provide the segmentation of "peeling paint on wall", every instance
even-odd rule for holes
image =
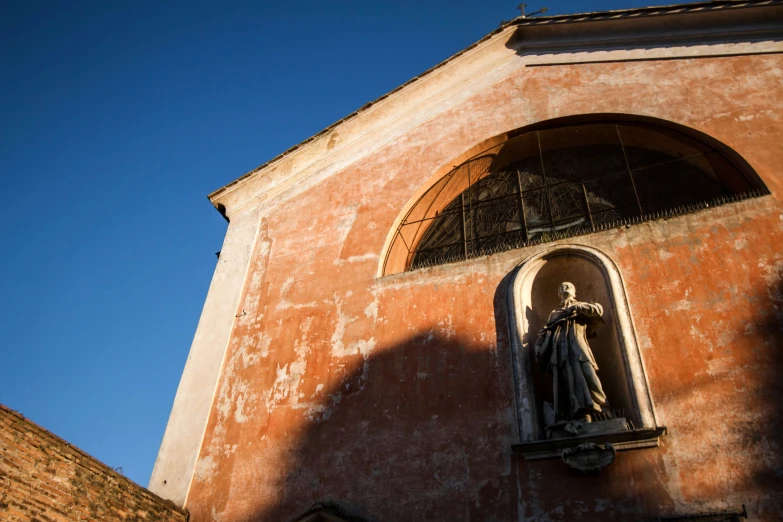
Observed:
[[[524,68],[376,152],[265,213],[268,233],[256,248],[189,497],[192,520],[287,520],[326,499],[351,503],[380,520],[632,520],[654,515],[726,509],[747,504],[760,520],[775,520],[783,500],[775,491],[783,491],[779,405],[783,314],[783,207],[780,201],[783,130],[780,111],[768,110],[770,99],[783,99],[779,55]],[[592,246],[613,258],[622,274],[659,421],[670,429],[660,448],[624,452],[597,478],[571,476],[558,460],[527,462],[510,450],[517,437],[505,301],[507,278],[538,246],[380,278],[376,274],[387,234],[411,197],[443,164],[491,136],[556,116],[600,112],[650,115],[675,121],[714,136],[744,156],[772,190],[772,196],[562,241]]]

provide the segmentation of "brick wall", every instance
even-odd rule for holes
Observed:
[[[8,522],[137,521],[183,522],[188,519],[187,512],[136,484],[77,448],[0,404],[0,520]]]

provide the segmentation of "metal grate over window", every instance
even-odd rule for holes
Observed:
[[[399,226],[390,255],[405,257],[406,270],[436,265],[691,211],[736,200],[768,194],[767,189],[749,179],[720,151],[677,131],[648,124],[601,122],[530,131],[512,138],[453,169],[422,196]]]

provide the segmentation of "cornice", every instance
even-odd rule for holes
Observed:
[[[757,42],[767,39],[780,38],[783,34],[783,2],[779,0],[769,0],[760,2],[718,2],[661,8],[652,8],[581,15],[569,15],[538,19],[518,19],[514,23],[519,27],[512,43],[523,53],[603,49],[631,49],[665,47],[677,45],[698,45],[712,43]]]
[[[678,15],[692,13],[705,13],[729,10],[762,7],[782,4],[782,0],[716,0],[708,2],[687,3],[658,6],[652,6],[628,9],[545,16],[539,16],[531,18],[518,17],[508,23],[509,25],[532,26],[601,21],[644,18],[653,17]]]

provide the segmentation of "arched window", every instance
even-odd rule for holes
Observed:
[[[401,222],[385,259],[385,274],[446,263],[685,212],[769,193],[752,171],[735,153],[715,141],[685,129],[678,130],[653,123],[634,121],[607,120],[593,123],[549,123],[510,134],[507,140],[457,166],[423,194]]]

